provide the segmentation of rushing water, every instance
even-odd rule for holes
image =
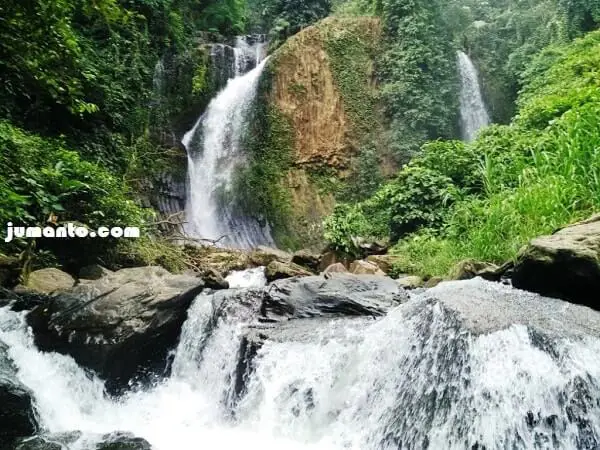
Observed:
[[[273,245],[268,226],[244,214],[236,207],[235,200],[231,198],[231,187],[237,170],[244,165],[246,156],[242,145],[248,112],[255,98],[258,82],[267,60],[264,59],[265,43],[260,39],[238,38],[233,52],[232,67],[222,72],[226,75],[233,74],[224,89],[212,100],[204,114],[200,117],[195,125],[184,137],[182,141],[188,152],[188,175],[189,185],[186,209],[186,220],[185,233],[194,238],[214,240],[220,245],[232,247],[247,248],[263,244]],[[215,57],[227,61],[224,55],[226,47],[213,51]]]
[[[465,52],[458,51],[458,62],[461,81],[460,106],[461,124],[464,140],[469,142],[475,139],[479,131],[490,123],[490,119],[482,96],[477,70],[469,57]]]
[[[117,401],[105,398],[101,381],[88,375],[68,357],[37,352],[20,314],[0,309],[0,339],[10,347],[10,355],[19,369],[18,378],[33,391],[42,425],[50,432],[80,430],[85,434],[71,449],[92,449],[98,434],[122,430],[147,439],[158,450],[198,449],[202,448],[374,450],[401,449],[598,449],[600,442],[600,314],[585,308],[477,280],[445,284],[415,297],[379,319],[365,318],[310,319],[290,321],[288,338],[268,340],[256,355],[255,369],[247,385],[247,392],[231,410],[232,373],[237,365],[240,340],[247,322],[253,322],[253,312],[237,302],[228,306],[230,314],[219,314],[228,292],[200,295],[192,306],[177,348],[171,378],[148,390],[132,393]],[[250,275],[235,274],[234,278],[255,289],[264,283],[259,270]],[[250,299],[256,290],[244,291]]]

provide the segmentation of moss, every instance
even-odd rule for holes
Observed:
[[[377,109],[376,89],[373,82],[374,76],[374,62],[379,46],[380,33],[378,20],[362,20],[342,19],[325,21],[320,26],[334,78],[343,100],[345,112],[352,122],[352,131],[356,140],[360,142],[367,136],[375,131],[374,126]]]
[[[294,136],[290,119],[269,102],[271,86],[271,72],[267,69],[261,78],[256,101],[250,113],[249,125],[245,138],[245,144],[249,157],[248,165],[238,172],[234,181],[233,195],[242,211],[264,222],[268,222],[272,228],[274,238],[277,244],[283,247],[290,247],[293,239],[289,235],[289,220],[292,208],[290,192],[284,187],[284,179],[293,162]]]

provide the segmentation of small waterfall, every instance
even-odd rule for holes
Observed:
[[[194,238],[216,240],[218,245],[241,248],[248,248],[260,245],[273,245],[268,226],[238,211],[231,196],[231,187],[236,172],[245,162],[243,140],[248,112],[253,103],[261,74],[266,63],[265,54],[266,44],[263,37],[237,37],[231,68],[221,63],[228,60],[228,48],[224,46],[213,47],[213,57],[219,59],[221,70],[226,77],[233,74],[222,91],[212,100],[205,113],[200,117],[195,125],[184,137],[182,141],[188,152],[188,175],[189,185],[186,209],[186,234]]]
[[[470,142],[474,140],[481,129],[489,125],[490,120],[482,95],[478,77],[478,72],[470,58],[465,52],[458,51],[458,63],[461,81],[460,105],[461,123],[463,138],[465,141]]]
[[[203,448],[358,450],[437,449],[451,450],[480,449],[554,449],[565,450],[598,449],[600,438],[600,312],[480,280],[446,283],[413,298],[380,318],[325,318],[290,320],[280,338],[268,340],[256,354],[244,396],[232,405],[227,402],[239,358],[240,341],[254,317],[262,281],[257,271],[247,276],[253,289],[220,292],[200,295],[191,307],[176,351],[171,378],[153,387],[114,401],[103,396],[101,381],[77,366],[71,358],[53,353],[40,353],[35,347],[22,314],[0,308],[0,343],[5,343],[18,370],[18,379],[33,392],[42,426],[51,433],[81,430],[82,438],[67,450],[93,450],[100,434],[123,429],[148,440],[156,450]]]

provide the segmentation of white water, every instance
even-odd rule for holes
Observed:
[[[289,322],[300,330],[296,339],[268,341],[259,352],[255,372],[233,418],[226,404],[244,323],[252,321],[252,313],[237,302],[225,306],[236,314],[221,316],[213,329],[207,325],[227,293],[199,296],[190,311],[174,361],[172,376],[164,383],[145,392],[133,393],[119,402],[103,398],[101,381],[87,376],[70,358],[36,351],[19,314],[0,309],[0,340],[8,344],[22,382],[33,390],[43,425],[51,432],[82,430],[86,436],[70,449],[91,449],[96,434],[124,430],[149,440],[157,450],[203,449],[207,448],[361,450],[428,448],[458,450],[471,449],[476,443],[489,449],[597,449],[600,441],[600,315],[593,311],[476,280],[467,282],[443,284],[390,312],[384,319],[324,319]],[[433,295],[444,300],[453,310],[427,299]],[[539,333],[532,330],[539,325],[547,331]]]
[[[184,228],[187,235],[200,239],[216,240],[218,245],[243,248],[273,244],[268,225],[259,223],[256,219],[246,216],[239,211],[231,197],[231,189],[236,171],[245,164],[246,158],[242,144],[249,110],[254,100],[259,80],[267,60],[264,58],[265,46],[264,42],[256,42],[249,44],[246,39],[238,38],[234,50],[233,72],[236,76],[229,80],[225,88],[212,100],[204,114],[200,117],[195,125],[184,137],[182,141],[188,152],[188,175],[189,185],[186,212],[187,223]]]
[[[490,119],[483,99],[479,82],[479,78],[477,70],[469,57],[465,52],[458,51],[458,63],[461,82],[460,104],[461,126],[464,140],[469,142],[474,140],[481,129],[489,125]]]

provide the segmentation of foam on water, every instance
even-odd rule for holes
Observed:
[[[171,377],[153,388],[132,393],[118,401],[104,398],[102,383],[77,366],[70,357],[37,352],[20,314],[0,309],[0,340],[6,343],[19,370],[19,379],[33,391],[43,426],[50,432],[81,430],[86,435],[74,448],[90,448],[97,434],[122,430],[144,438],[160,450],[212,448],[287,449],[396,449],[400,448],[463,449],[595,449],[600,443],[600,314],[587,309],[478,280],[470,282],[447,283],[418,296],[379,319],[365,318],[308,319],[287,324],[303,329],[287,339],[268,340],[258,352],[245,396],[236,405],[233,415],[227,400],[238,358],[240,339],[254,313],[241,309],[234,315],[219,315],[215,308],[226,293],[201,294],[191,308],[176,353]]]

